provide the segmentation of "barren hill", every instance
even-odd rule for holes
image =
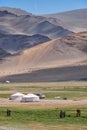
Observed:
[[[10,53],[9,53],[1,48],[0,49],[0,60],[1,60],[5,57],[10,56]]]
[[[75,32],[83,31],[87,30],[87,9],[76,9],[78,10],[74,10],[60,13],[53,14],[47,15],[46,15],[49,19],[49,17],[59,19],[64,22],[67,27],[71,30]]]
[[[6,11],[15,15],[21,16],[22,15],[29,15],[30,14],[31,16],[31,13],[29,13],[23,10],[17,8],[5,7],[0,7],[0,11]]]
[[[75,34],[72,32],[77,32],[82,30],[86,30],[87,24],[87,19],[86,15],[87,13],[87,9],[84,9],[72,11],[61,13],[43,16],[37,16],[27,12],[19,9],[9,8],[3,7],[2,9],[0,6],[0,81],[4,80],[19,81],[44,81],[77,80],[87,80],[87,32],[80,32]]]
[[[17,74],[17,79],[14,75],[13,78],[13,80],[11,76],[10,79],[14,81],[20,79],[21,82],[23,77],[26,81],[28,81],[28,74],[29,76],[29,80],[33,81],[35,80],[33,79],[38,79],[34,81],[39,81],[40,81],[41,78],[41,81],[56,81],[59,80],[56,78],[60,76],[62,78],[58,78],[61,80],[73,80],[71,79],[75,80],[75,74],[77,79],[85,79],[87,75],[86,69],[87,71],[87,32],[81,32],[83,33],[79,33],[68,36],[61,38],[56,39],[46,43],[38,45],[29,49],[27,49],[23,51],[18,55],[7,57],[4,63],[3,61],[0,65],[0,74],[2,75],[6,75]],[[22,74],[19,77],[18,79],[18,75],[18,74]],[[36,78],[33,77],[37,74]],[[73,74],[73,79],[72,77]],[[78,75],[78,78],[77,77]],[[44,78],[45,77],[47,78]]]
[[[0,47],[7,52],[11,54],[15,54],[21,51],[22,50],[27,49],[36,45],[41,44],[44,42],[51,40],[47,37],[45,36],[43,36],[38,34],[30,36],[26,35],[18,35],[4,34],[0,34]]]
[[[51,39],[58,37],[61,37],[72,33],[73,32],[69,30],[65,27],[62,27],[62,22],[58,19],[53,18],[49,18],[42,16],[36,16],[32,14],[31,14],[19,9],[9,8],[6,7],[2,8],[0,6],[0,32],[4,33],[5,34],[9,34],[13,35],[11,34],[30,35],[28,36],[39,34],[50,38]]]

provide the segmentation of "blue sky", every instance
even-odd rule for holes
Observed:
[[[83,8],[87,8],[87,0],[0,0],[0,6],[5,6],[9,7],[20,8],[34,14],[49,14],[58,12],[62,12],[70,10],[78,9]]]

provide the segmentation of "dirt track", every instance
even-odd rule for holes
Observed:
[[[34,105],[32,104],[37,105],[71,105],[69,106],[74,105],[87,105],[87,100],[74,100],[76,101],[72,100],[41,100],[38,102],[25,102],[15,101],[3,98],[3,100],[1,97],[0,102],[0,106],[9,105],[26,105],[30,104]]]

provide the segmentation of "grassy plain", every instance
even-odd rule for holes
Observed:
[[[42,130],[87,130],[87,104],[83,105],[79,105],[79,104],[73,106],[73,105],[54,105],[44,104],[46,105],[40,104],[38,107],[38,104],[33,103],[29,103],[27,104],[23,104],[19,105],[15,104],[14,105],[8,104],[6,105],[8,106],[0,105],[0,123],[1,129],[7,128],[13,130],[17,130],[21,129],[26,130],[37,130],[35,129]],[[60,100],[63,100],[64,97],[67,97],[67,99],[77,100],[81,100],[86,99],[87,101],[87,82],[57,82],[53,83],[15,83],[5,84],[7,83],[0,84],[0,100],[3,98],[7,98],[12,94],[15,92],[19,91],[25,93],[45,93],[46,95],[46,100],[48,99],[55,100],[56,95],[57,96],[60,96]],[[66,117],[60,120],[59,113],[61,109],[65,110],[66,114]],[[11,117],[7,117],[6,114],[6,109],[9,108],[12,110]],[[81,111],[81,117],[76,117],[76,110],[78,107]]]
[[[7,98],[12,94],[16,92],[21,92],[26,94],[29,93],[36,93],[34,94],[40,93],[44,93],[46,95],[46,99],[55,99],[55,97],[60,96],[60,98],[61,100],[66,97],[67,97],[67,99],[77,100],[86,99],[87,99],[87,82],[48,82],[50,83],[46,82],[45,83],[43,82],[39,83],[12,83],[8,84],[4,83],[0,84],[0,98],[4,98],[5,97]]]
[[[37,109],[33,108],[29,108],[29,106],[25,107],[20,107],[14,106],[16,107],[10,107],[11,111],[12,111],[11,116],[12,117],[7,117],[6,114],[6,108],[4,107],[0,108],[0,126],[4,126],[3,125],[10,127],[8,126],[13,126],[13,127],[15,126],[25,128],[27,129],[28,127],[32,129],[31,130],[35,129],[36,126],[39,130],[42,130],[42,126],[44,130],[45,127],[46,130],[50,130],[48,129],[53,128],[53,130],[58,130],[56,129],[63,130],[69,130],[69,128],[72,128],[72,130],[83,130],[84,127],[84,130],[86,130],[87,128],[87,108],[82,106],[79,106],[81,110],[81,117],[76,117],[76,110],[75,106],[71,108],[72,107],[67,107],[63,108],[66,112],[66,117],[61,119],[60,120],[59,113],[62,108],[63,107],[56,108],[52,108],[44,109],[46,108],[42,109],[42,108]],[[62,129],[59,129],[60,128]]]

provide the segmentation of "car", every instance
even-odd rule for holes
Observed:
[[[39,93],[35,95],[39,96],[40,99],[44,99],[46,97],[45,94],[41,93]]]

